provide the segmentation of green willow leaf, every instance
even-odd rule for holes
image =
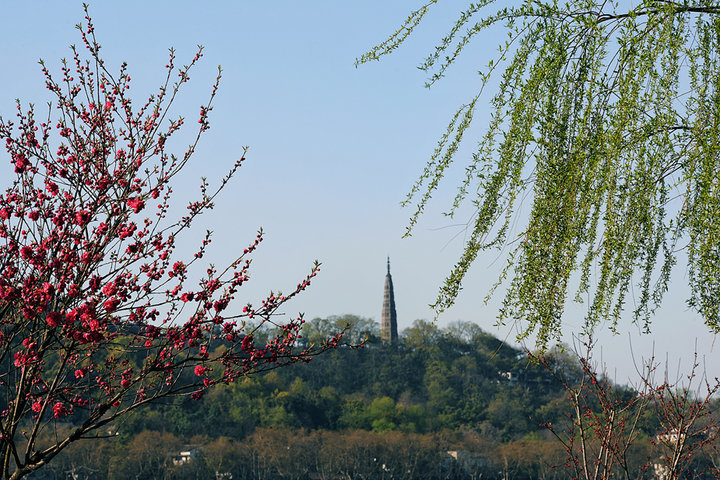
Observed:
[[[464,163],[465,173],[449,211],[450,216],[468,201],[474,208],[465,249],[441,287],[434,306],[438,314],[453,304],[471,265],[482,251],[512,246],[509,261],[493,290],[502,285],[507,289],[498,322],[524,321],[521,338],[535,332],[539,348],[559,338],[568,295],[578,301],[588,300],[585,328],[589,331],[602,322],[615,329],[628,302],[632,302],[634,319],[646,330],[671,281],[671,270],[684,250],[690,287],[689,304],[702,316],[711,331],[720,332],[720,4],[715,0],[644,0],[631,4],[589,0],[530,0],[509,8],[494,0],[468,4],[419,68],[428,74],[427,87],[439,80],[480,33],[490,30],[508,34],[496,55],[481,72],[482,86],[456,113],[403,205],[414,208],[408,227],[409,236],[454,159],[461,143],[491,77],[500,76],[497,90],[489,100],[492,113],[476,150]],[[417,10],[390,37],[357,60],[359,64],[378,59],[399,47],[422,20],[432,1]],[[529,213],[521,214],[517,200],[529,194],[533,200]]]

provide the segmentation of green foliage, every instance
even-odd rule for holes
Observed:
[[[81,476],[91,471],[93,478],[211,478],[216,473],[232,473],[235,478],[311,478],[315,475],[349,478],[463,479],[468,478],[570,478],[551,466],[564,463],[567,454],[540,424],[546,422],[563,432],[573,425],[568,417],[568,392],[547,369],[528,361],[526,354],[508,346],[470,323],[457,323],[442,329],[429,322],[418,321],[402,333],[399,345],[391,347],[372,343],[362,350],[342,348],[293,369],[280,369],[217,388],[198,400],[176,398],[172,403],[151,405],[129,417],[118,429],[105,431],[113,440],[80,442],[48,466],[53,478],[63,478],[72,472]],[[634,462],[644,463],[650,453],[650,439],[665,427],[649,410],[639,421],[639,439],[630,454]],[[579,382],[583,374],[578,362],[562,350],[553,350],[544,355],[551,371],[570,383]],[[638,393],[631,389],[611,386],[614,395],[629,401]],[[181,449],[195,455],[189,463],[174,463]],[[597,400],[588,394],[585,402],[597,409]],[[354,381],[344,381],[341,372],[350,372]],[[501,375],[512,371],[511,379]],[[451,450],[457,458],[447,456]]]
[[[531,388],[533,401],[507,393],[508,420],[521,427],[511,430],[498,430],[505,439],[541,427],[526,420],[538,409],[561,394],[547,371],[527,361],[524,354],[506,345],[500,348],[498,340],[469,323],[456,323],[443,330],[429,322],[418,321],[402,333],[400,345],[392,347],[372,343],[362,350],[340,348],[293,370],[276,370],[259,377],[245,378],[226,386],[220,386],[199,400],[181,396],[167,404],[147,408],[129,417],[120,429],[120,440],[125,442],[144,430],[166,431],[182,438],[193,436],[244,438],[258,428],[280,427],[331,430],[359,429],[378,432],[396,431],[421,433],[465,427],[481,428],[488,420],[488,412],[494,397],[509,388],[509,392],[520,392],[524,388]],[[509,371],[529,379],[523,388],[512,384],[499,373]],[[335,323],[324,319],[315,324]]]
[[[540,348],[558,337],[572,277],[580,280],[574,299],[589,298],[586,330],[606,321],[614,330],[631,290],[636,292],[634,319],[647,329],[652,315],[669,286],[671,270],[681,249],[686,252],[690,297],[688,301],[714,333],[720,331],[720,29],[720,6],[712,0],[615,2],[592,0],[527,0],[509,8],[493,0],[469,4],[420,67],[429,74],[428,86],[440,79],[472,42],[488,31],[507,33],[498,53],[481,72],[481,86],[457,112],[405,202],[416,206],[408,227],[409,235],[448,169],[479,105],[479,97],[491,78],[497,79],[497,90],[490,101],[491,117],[477,149],[465,163],[466,173],[448,213],[452,216],[466,200],[474,209],[463,254],[446,279],[434,306],[439,313],[454,303],[468,269],[481,251],[513,245],[509,260],[495,287],[507,281],[507,290],[498,322],[526,320],[523,337],[535,331]],[[357,60],[359,64],[375,60],[400,46],[435,2],[431,2],[411,14],[395,33]],[[532,195],[530,212],[521,212],[520,200]]]
[[[367,339],[379,339],[380,331],[378,326],[373,320],[349,314],[337,316],[332,316],[325,318],[315,318],[305,323],[302,332],[305,342],[314,343],[320,343],[324,340],[340,332],[345,328],[344,340],[351,344],[358,344]]]

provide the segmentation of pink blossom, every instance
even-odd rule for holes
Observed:
[[[60,322],[61,318],[60,314],[57,312],[50,312],[46,317],[46,323],[52,328],[56,327]]]
[[[33,253],[33,249],[31,247],[27,246],[23,246],[20,250],[21,257],[26,260],[28,260],[32,257]]]
[[[84,226],[85,225],[89,222],[90,218],[90,212],[89,212],[85,210],[82,210],[75,213],[75,223],[80,226]]]
[[[132,199],[128,199],[127,204],[131,209],[133,209],[134,213],[139,213],[139,211],[143,209],[145,204],[140,198],[130,198]]]
[[[69,412],[66,406],[61,402],[57,402],[53,407],[53,413],[55,418],[61,418],[68,415]]]
[[[29,161],[27,159],[24,155],[16,155],[14,161],[15,159],[15,172],[18,173],[23,173],[29,165]]]
[[[110,282],[104,286],[102,290],[103,294],[107,295],[108,296],[112,296],[117,292],[117,288],[114,282]]]
[[[104,302],[103,306],[108,313],[115,311],[120,302],[119,298],[113,297]]]
[[[183,273],[185,269],[185,266],[183,262],[179,261],[178,261],[173,264],[173,270],[172,270],[175,275],[178,275]]]
[[[241,347],[243,351],[247,353],[253,349],[253,339],[252,335],[246,335],[243,339],[241,343]]]

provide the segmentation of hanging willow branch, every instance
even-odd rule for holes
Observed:
[[[536,332],[539,347],[559,337],[571,277],[581,280],[575,299],[590,298],[585,326],[588,330],[605,320],[615,329],[632,287],[635,297],[634,320],[646,328],[669,285],[671,269],[683,249],[691,291],[688,303],[702,315],[711,332],[720,332],[720,98],[718,56],[720,49],[720,2],[708,0],[678,2],[647,0],[629,5],[596,0],[526,1],[518,7],[500,8],[489,0],[469,5],[419,68],[429,73],[428,86],[439,80],[473,40],[489,29],[507,33],[498,54],[481,73],[481,90],[459,109],[404,204],[414,205],[407,235],[411,232],[449,166],[480,102],[478,98],[491,76],[500,75],[498,88],[491,100],[492,116],[475,153],[466,161],[466,173],[449,213],[469,200],[475,207],[464,252],[441,287],[434,309],[439,313],[453,304],[469,267],[481,251],[512,244],[510,259],[495,288],[507,277],[507,291],[498,321],[524,319],[526,327],[521,337]],[[358,60],[359,64],[377,59],[401,45],[435,1],[412,13],[398,31]],[[534,198],[529,215],[520,215],[518,201],[527,192]],[[509,228],[519,217],[521,228]]]

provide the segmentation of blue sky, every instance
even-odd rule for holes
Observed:
[[[457,107],[471,98],[480,82],[476,70],[488,61],[500,37],[487,36],[473,46],[442,82],[430,89],[423,88],[425,74],[416,68],[453,20],[461,1],[438,7],[403,49],[379,62],[355,68],[353,60],[391,32],[417,4],[411,1],[228,2],[89,2],[97,33],[109,67],[127,60],[137,98],[146,97],[161,81],[168,47],[175,47],[179,64],[192,58],[197,44],[205,45],[205,55],[193,74],[175,113],[193,117],[206,98],[218,64],[225,70],[208,131],[177,189],[189,198],[202,176],[218,180],[248,145],[248,160],[200,229],[211,228],[216,233],[211,255],[218,265],[231,260],[231,251],[250,242],[261,225],[267,236],[253,260],[252,280],[243,291],[250,302],[272,290],[292,288],[318,258],[323,264],[322,272],[307,292],[286,308],[289,315],[305,312],[307,318],[347,313],[380,319],[386,256],[391,257],[400,329],[410,326],[413,320],[434,316],[428,305],[462,249],[464,225],[472,212],[464,209],[454,220],[441,216],[454,194],[454,179],[463,173],[462,155],[468,155],[488,116],[481,106],[458,162],[410,239],[401,239],[411,211],[399,206]],[[74,25],[83,19],[81,2],[9,2],[0,20],[4,68],[0,72],[0,115],[12,116],[15,98],[42,105],[47,99],[37,61],[41,57],[57,72],[58,59],[69,56],[68,45],[81,43]],[[609,373],[622,382],[636,378],[630,345],[637,361],[653,352],[661,360],[669,359],[671,376],[689,366],[696,344],[710,375],[720,375],[720,351],[698,317],[685,306],[684,268],[680,267],[650,337],[626,322],[617,337],[601,329],[598,342]],[[501,338],[514,338],[511,326],[494,327],[498,301],[485,305],[482,301],[504,261],[502,253],[489,253],[475,262],[456,306],[438,318],[441,326],[456,320],[472,321]],[[583,308],[571,307],[567,316],[568,333],[578,327]],[[10,175],[4,158],[0,178]]]

